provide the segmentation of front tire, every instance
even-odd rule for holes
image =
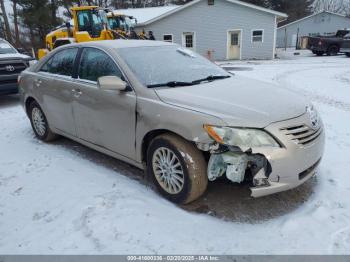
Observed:
[[[346,56],[349,57],[350,57],[350,53],[346,53]]]
[[[48,142],[54,140],[58,137],[55,133],[52,132],[50,128],[46,117],[43,111],[39,105],[36,101],[34,101],[30,104],[28,112],[32,127],[36,137],[45,142]]]
[[[169,134],[165,134],[157,137],[151,142],[147,152],[147,172],[152,178],[153,182],[159,191],[164,197],[177,204],[187,204],[197,199],[205,192],[208,183],[207,174],[207,165],[203,155],[193,144],[175,135]]]
[[[316,51],[315,55],[316,54],[318,56],[323,56],[324,54],[324,52],[322,51]]]

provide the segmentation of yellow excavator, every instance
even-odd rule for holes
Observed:
[[[147,39],[144,33],[138,34],[133,30],[132,23],[133,18],[136,23],[136,19],[132,17],[119,14],[115,15],[107,10],[96,6],[79,6],[77,7],[71,7],[71,13],[73,18],[72,21],[56,28],[46,36],[46,49],[38,49],[38,59],[40,59],[53,49],[66,44],[92,41],[96,41],[118,39]]]
[[[137,34],[134,29],[133,26],[137,24],[137,20],[135,17],[122,14],[118,13],[111,11],[113,12],[108,12],[107,17],[109,25],[112,31],[113,30],[117,37],[121,38],[122,39],[136,39],[147,40],[148,38],[144,32],[139,33],[141,34]]]

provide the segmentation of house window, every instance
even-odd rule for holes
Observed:
[[[185,46],[187,48],[193,48],[194,46],[194,33],[184,33],[183,36],[183,46]]]
[[[163,36],[163,41],[167,42],[171,42],[172,44],[173,40],[173,35],[171,34],[166,34],[164,35]]]
[[[214,5],[214,0],[208,0],[208,5]]]
[[[263,40],[263,35],[264,31],[262,30],[253,30],[252,33],[252,42],[261,42],[262,44]]]

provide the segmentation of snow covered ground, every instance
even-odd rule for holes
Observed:
[[[350,179],[349,175],[350,155],[350,59],[343,56],[331,57],[316,57],[283,55],[283,59],[274,61],[259,61],[223,63],[234,68],[236,73],[276,84],[310,98],[321,112],[326,128],[327,146],[318,177],[300,189],[274,196],[256,200],[245,197],[236,197],[235,192],[222,192],[218,188],[215,193],[217,201],[213,208],[231,210],[224,200],[220,208],[220,194],[247,205],[232,205],[232,212],[237,219],[221,219],[210,215],[187,211],[166,201],[146,186],[142,179],[142,172],[118,161],[102,155],[68,140],[62,139],[52,144],[44,144],[34,138],[29,122],[19,104],[17,97],[0,97],[0,253],[15,254],[153,254],[157,253],[186,254],[198,253],[213,254],[350,254]],[[295,205],[295,200],[301,194],[305,195]],[[212,191],[205,199],[213,195]]]

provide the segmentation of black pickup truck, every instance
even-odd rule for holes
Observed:
[[[345,53],[347,57],[350,57],[350,33],[348,34],[344,37],[344,41],[342,43],[340,50],[341,53]]]
[[[319,56],[326,54],[331,56],[336,55],[340,52],[343,45],[349,41],[348,35],[349,37],[350,30],[338,30],[336,34],[336,35],[327,36],[307,37],[306,36],[307,42],[306,48],[310,50],[315,54]]]
[[[32,57],[20,53],[12,46],[5,40],[0,38],[0,95],[14,94],[18,92],[18,88],[17,83],[18,75],[29,66],[29,63],[34,59]]]

